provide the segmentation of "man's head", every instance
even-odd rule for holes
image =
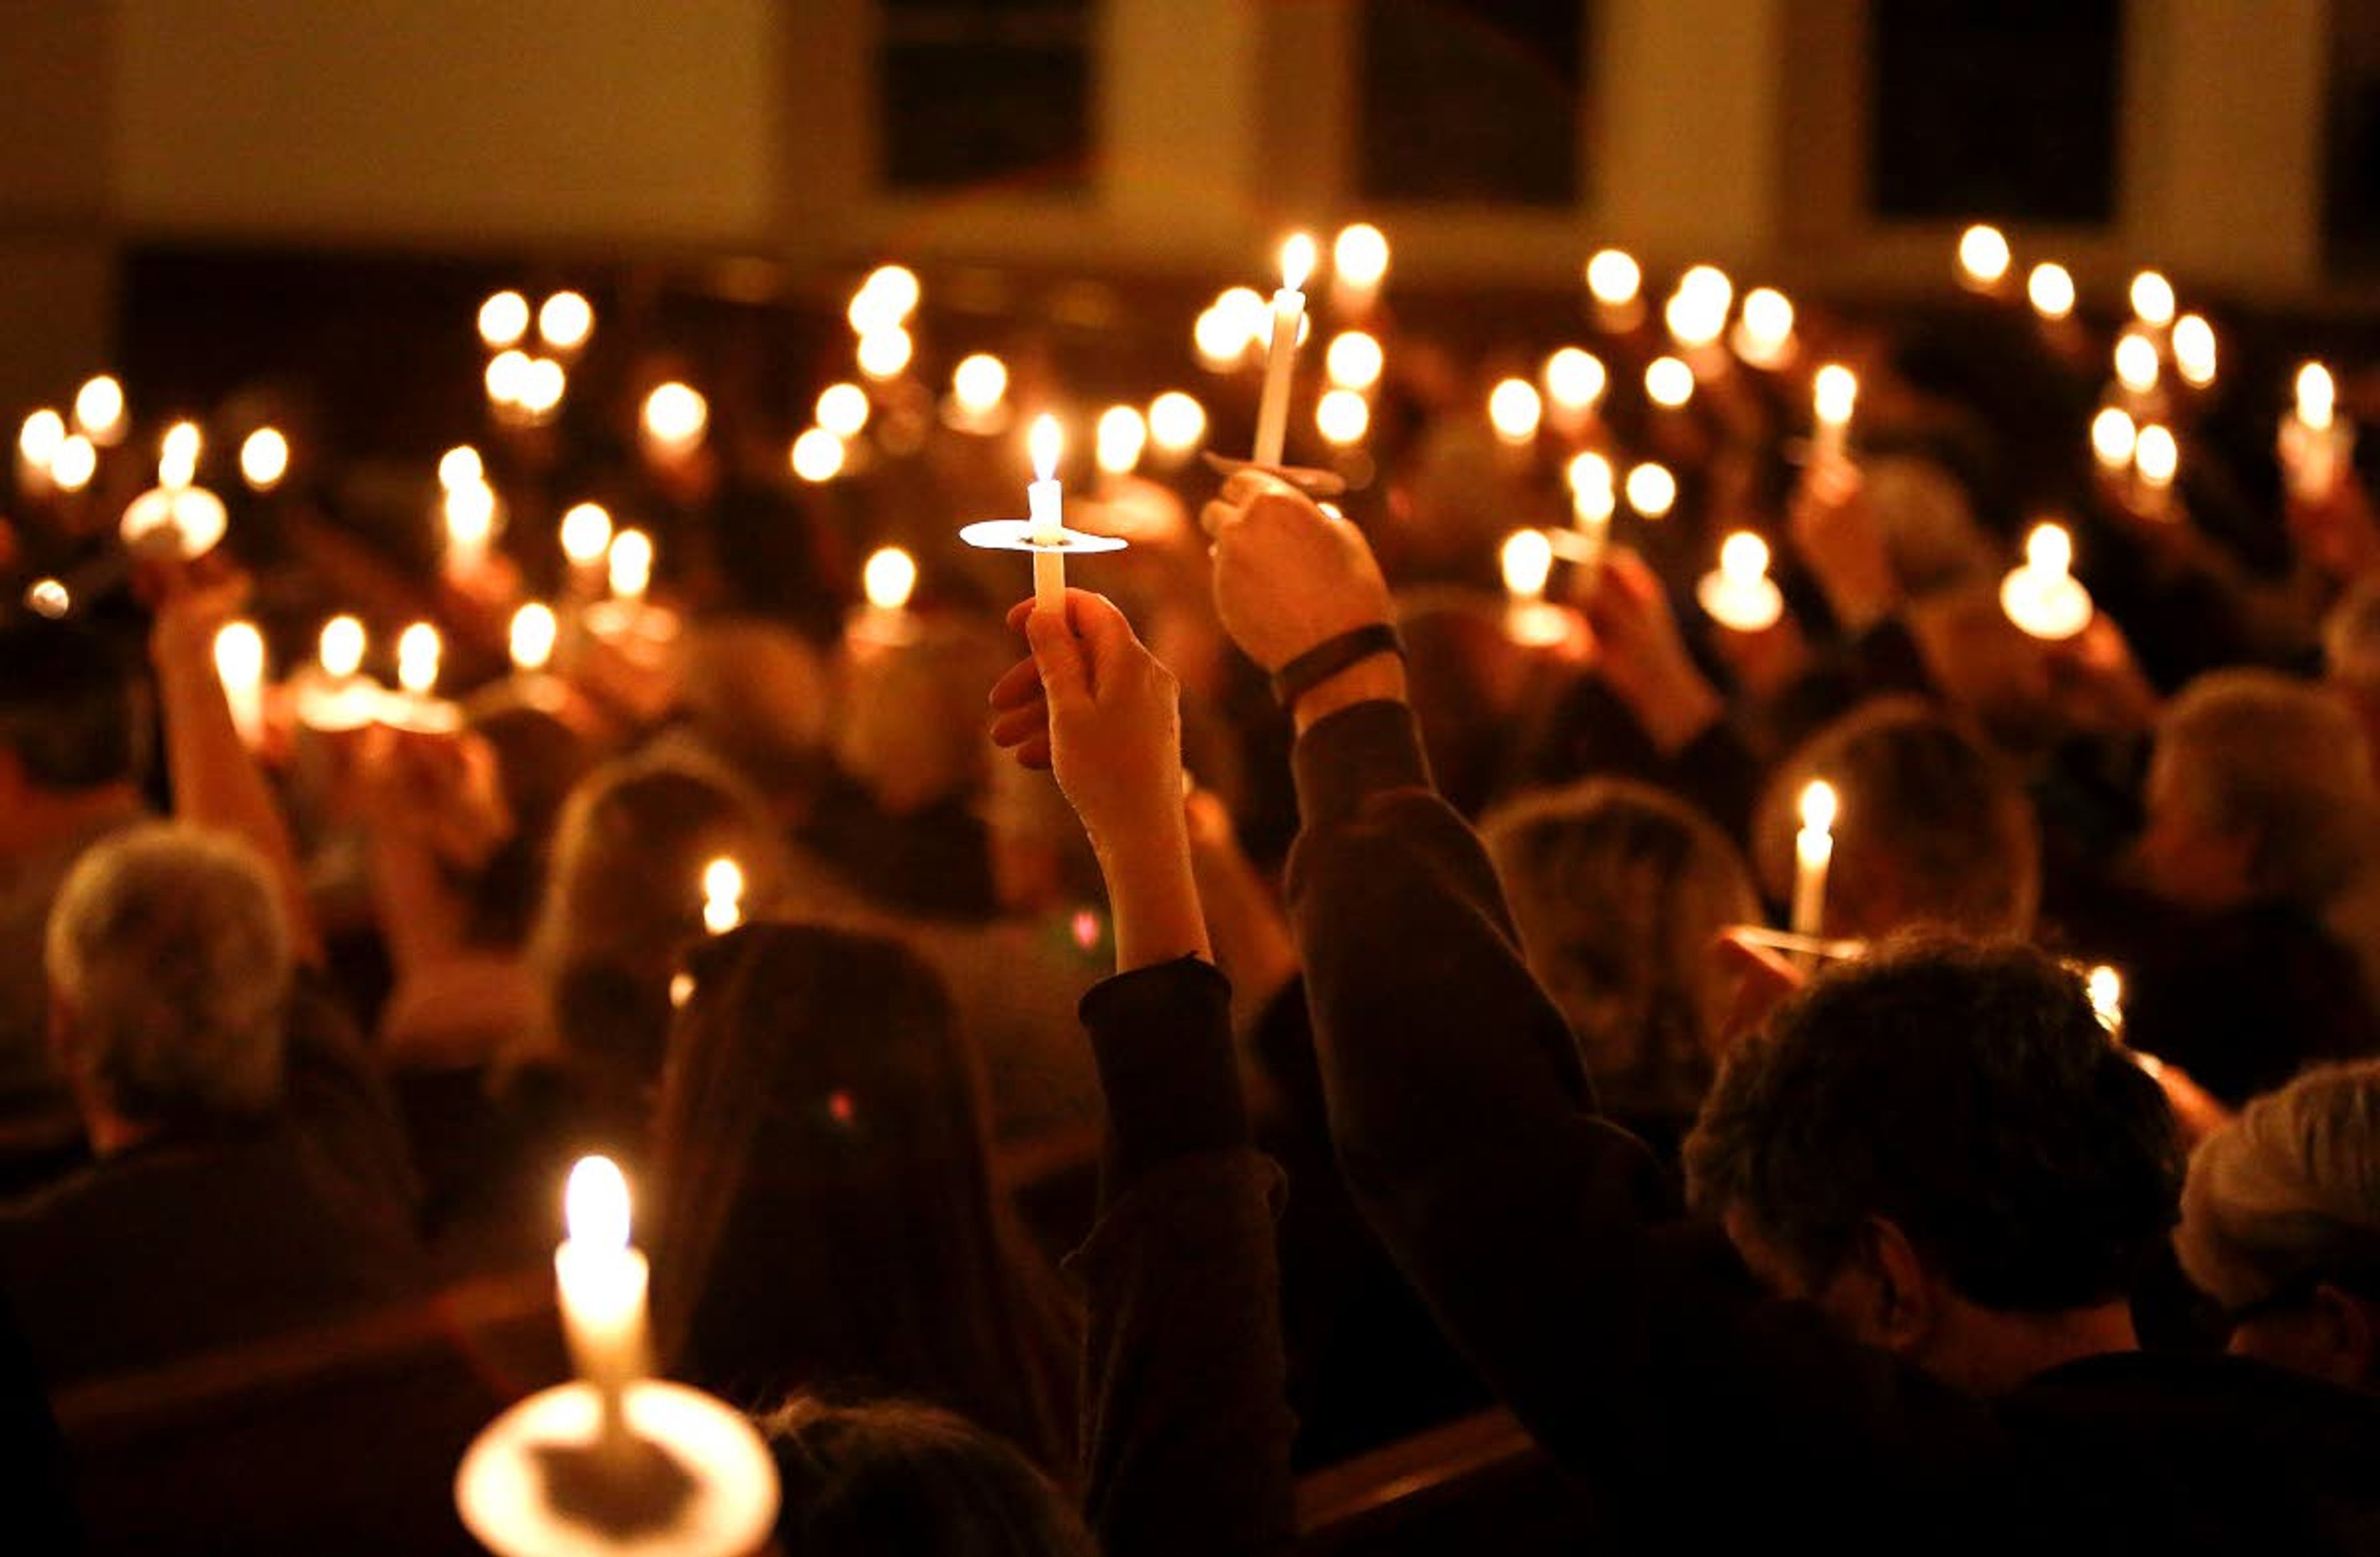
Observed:
[[[30,616],[0,624],[0,858],[42,842],[45,804],[137,784],[143,763],[133,678],[125,661],[105,639],[81,626]]]
[[[2162,1092],[2099,1026],[2079,977],[2022,944],[1926,939],[1899,943],[1820,976],[1775,1012],[1766,1031],[1732,1050],[1685,1150],[1690,1191],[1698,1210],[1723,1219],[1747,1262],[1781,1292],[1815,1300],[1857,1337],[1903,1353],[1943,1374],[1970,1383],[2007,1370],[1973,1355],[1986,1331],[2004,1351],[2012,1333],[2048,1334],[2074,1314],[2119,1307],[2136,1273],[2175,1221],[2182,1157]]]
[[[140,826],[91,846],[68,876],[51,914],[46,950],[55,1044],[61,1064],[90,1115],[103,1115],[137,1129],[265,1113],[279,1101],[285,1052],[285,1012],[292,978],[291,952],[281,908],[264,867],[243,845],[222,836],[181,825]]]

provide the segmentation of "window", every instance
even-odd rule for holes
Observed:
[[[1086,185],[1092,136],[1090,0],[880,0],[883,182],[894,189],[935,190],[993,182],[1072,189]]]
[[[1582,198],[1579,151],[1586,7],[1556,0],[1366,0],[1362,14],[1357,184],[1362,196],[1379,201],[1571,206]]]
[[[1973,216],[2058,224],[2106,225],[2114,218],[2122,34],[2120,0],[1874,0],[1870,13],[1873,119],[1870,160],[1875,213],[1887,218],[1957,220]]]

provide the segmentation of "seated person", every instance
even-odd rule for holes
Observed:
[[[398,1299],[416,1292],[421,1268],[404,1209],[358,1177],[291,1115],[288,1022],[294,985],[289,935],[267,870],[237,842],[185,826],[148,825],[125,832],[91,848],[66,882],[52,918],[47,955],[54,1049],[83,1121],[95,1164],[0,1215],[0,1279],[38,1364],[52,1382],[146,1367]]]
[[[2364,1550],[2380,1519],[2380,1411],[2363,1397],[2239,1359],[2140,1353],[2125,1294],[2174,1221],[2182,1162],[2173,1121],[2159,1089],[2100,1028],[2079,976],[2022,945],[1925,941],[1825,973],[1730,1054],[1684,1154],[1698,1220],[1681,1220],[1642,1145],[1603,1119],[1568,1027],[1524,967],[1486,851],[1428,783],[1394,654],[1370,630],[1388,619],[1388,596],[1360,533],[1263,474],[1242,473],[1207,510],[1220,618],[1251,658],[1273,672],[1334,642],[1313,680],[1290,689],[1303,823],[1289,878],[1334,1136],[1365,1211],[1470,1359],[1557,1460],[1589,1487],[1623,1539],[1661,1551],[1808,1540],[1836,1551]]]
[[[2380,1394],[2380,1061],[2366,1061],[2310,1070],[2279,1091],[2252,1101],[2241,1114],[2204,1141],[2192,1157],[2174,1242],[2185,1271],[2196,1285],[2221,1304],[2232,1322],[2230,1350],[2350,1388]]]

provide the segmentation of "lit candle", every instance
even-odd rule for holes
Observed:
[[[2136,330],[2126,332],[2116,344],[2113,360],[2116,376],[2123,387],[2135,396],[2144,396],[2155,389],[2160,376],[2160,354],[2155,342],[2145,334]]]
[[[1508,446],[1525,447],[1536,438],[1542,417],[1542,400],[1535,387],[1523,378],[1505,378],[1493,386],[1488,403],[1488,419],[1499,440]]]
[[[1579,561],[1589,570],[1599,567],[1608,543],[1609,528],[1616,507],[1613,468],[1608,457],[1592,450],[1576,455],[1566,468],[1566,478],[1572,493],[1573,522],[1585,542]]]
[[[2105,474],[2113,475],[2128,468],[2132,461],[2137,442],[2137,427],[2131,416],[2121,407],[2110,406],[2103,408],[2095,415],[2091,425],[2090,435],[2095,459]]]
[[[2107,965],[2097,965],[2089,969],[2085,980],[2086,991],[2095,1015],[2104,1028],[2112,1035],[2120,1032],[2122,1021],[2121,1003],[2123,989],[2121,978],[2115,968]]]
[[[1958,259],[1962,284],[1974,290],[1987,292],[1996,289],[2010,267],[2011,254],[2006,237],[1996,227],[1986,225],[1975,225],[1964,230],[1958,244]]]
[[[1334,387],[1325,392],[1318,400],[1315,416],[1317,430],[1327,443],[1337,448],[1350,447],[1361,442],[1367,432],[1370,414],[1369,405],[1359,392],[1351,388]]]
[[[596,1390],[601,1403],[601,1446],[616,1453],[629,1439],[623,1402],[627,1389],[647,1371],[647,1297],[650,1277],[648,1261],[629,1242],[630,1201],[625,1177],[608,1157],[592,1156],[581,1159],[572,1169],[565,1194],[566,1239],[556,1249],[555,1268],[559,1306],[570,1351],[580,1377]]]
[[[49,484],[51,465],[69,434],[65,420],[56,410],[45,407],[29,414],[21,427],[18,444],[19,480],[31,492]]]
[[[1385,366],[1384,351],[1377,338],[1362,330],[1347,330],[1331,338],[1325,354],[1326,377],[1331,385],[1361,392],[1372,389],[1381,377]]]
[[[24,597],[26,607],[37,614],[50,620],[61,620],[70,613],[73,602],[71,593],[62,581],[52,576],[35,579],[27,589]]]
[[[194,481],[203,442],[201,431],[196,423],[185,420],[171,426],[162,440],[158,471],[159,485],[170,489],[186,488]]]
[[[339,614],[326,621],[320,632],[318,642],[318,663],[322,675],[334,682],[344,682],[357,676],[367,651],[368,639],[365,625],[352,614]]]
[[[1028,487],[1028,538],[1033,547],[1036,610],[1063,611],[1063,554],[1055,548],[1062,544],[1062,491],[1055,474],[1062,445],[1062,432],[1054,415],[1045,413],[1036,419],[1028,435],[1028,445],[1036,478]]]
[[[840,438],[847,440],[856,436],[866,426],[871,414],[871,407],[867,392],[856,383],[844,382],[831,385],[820,395],[816,403],[815,416],[818,426]]]
[[[2320,502],[2328,498],[2337,486],[2339,471],[2348,457],[2352,433],[2336,410],[2336,383],[2330,371],[2320,362],[2304,362],[2295,379],[2295,406],[2280,425],[2279,452],[2289,493],[2302,501]]]
[[[878,383],[898,378],[906,369],[914,355],[914,340],[905,329],[897,325],[873,331],[860,337],[856,353],[856,362],[864,375]]]
[[[623,529],[612,538],[607,553],[608,586],[613,599],[627,604],[640,604],[649,590],[655,552],[650,539],[639,529]]]
[[[1813,465],[1841,464],[1847,457],[1848,430],[1857,398],[1858,382],[1852,371],[1840,364],[1829,363],[1820,368],[1815,376],[1813,392],[1815,433],[1813,456]]]
[[[80,432],[64,437],[54,452],[48,467],[48,480],[61,492],[77,493],[88,486],[96,474],[98,456],[94,443]]]
[[[442,503],[445,536],[444,570],[450,578],[462,579],[479,571],[485,564],[495,523],[497,502],[493,490],[483,483],[475,482],[448,489]]]
[[[884,547],[871,553],[864,564],[862,580],[864,595],[872,610],[884,613],[905,612],[917,580],[917,568],[909,553],[899,547]]]
[[[1543,646],[1562,642],[1569,635],[1567,614],[1543,600],[1555,555],[1549,539],[1536,529],[1522,529],[1509,536],[1500,549],[1500,560],[1508,595],[1506,624],[1508,635],[1524,645]]]
[[[1270,312],[1270,330],[1265,378],[1259,409],[1254,463],[1261,467],[1279,467],[1283,457],[1293,370],[1304,311],[1303,286],[1316,262],[1316,246],[1310,237],[1300,232],[1285,242],[1281,253],[1282,286],[1274,293]]]
[[[916,274],[902,265],[888,263],[872,271],[856,293],[847,310],[847,319],[856,335],[862,337],[902,325],[921,301],[922,286]]]
[[[1148,439],[1148,420],[1135,407],[1116,404],[1104,410],[1097,420],[1095,435],[1096,464],[1102,476],[1113,482],[1130,475],[1137,467]]]
[[[950,420],[964,431],[984,433],[997,432],[1005,421],[1002,406],[1010,377],[1003,361],[990,353],[975,353],[962,359],[953,371]]]
[[[1767,575],[1771,551],[1765,540],[1749,531],[1738,531],[1727,537],[1720,549],[1718,568],[1699,580],[1695,596],[1706,614],[1722,626],[1737,632],[1760,632],[1775,625],[1784,613],[1781,592]]]
[[[723,934],[736,928],[742,921],[742,902],[746,888],[745,873],[734,858],[722,857],[711,860],[705,869],[702,879],[704,900],[703,917],[707,931],[713,935]]]
[[[1390,262],[1390,248],[1385,236],[1378,227],[1364,222],[1342,227],[1333,245],[1332,291],[1334,302],[1350,315],[1360,316],[1371,309]]]
[[[514,613],[508,629],[508,646],[511,662],[517,675],[529,675],[543,672],[552,660],[558,636],[558,621],[551,608],[540,602],[526,602]]]
[[[682,383],[671,382],[656,386],[644,399],[640,420],[642,432],[649,445],[666,457],[685,457],[701,444],[708,425],[708,402],[699,392]]]
[[[1602,361],[1581,347],[1566,347],[1554,351],[1547,359],[1542,375],[1546,395],[1558,432],[1573,437],[1583,431],[1608,386],[1608,372]]]
[[[1793,355],[1794,310],[1789,298],[1774,288],[1759,287],[1745,295],[1738,322],[1730,335],[1730,346],[1740,359],[1757,369],[1772,370],[1784,366]]]
[[[2004,613],[2014,625],[2030,636],[2048,641],[2059,641],[2080,634],[2092,619],[2094,608],[2089,593],[2071,576],[2072,542],[2069,532],[2060,525],[2046,522],[2037,525],[2027,537],[2024,563],[2006,576],[2000,594]]]
[[[478,329],[483,343],[491,351],[517,346],[528,329],[531,318],[529,306],[525,297],[517,291],[504,290],[492,295],[484,301],[478,314]]]
[[[846,446],[842,437],[823,427],[813,427],[806,430],[795,439],[789,452],[789,463],[795,474],[804,481],[813,484],[823,484],[841,473],[846,462]]]
[[[528,392],[528,384],[533,370],[532,360],[527,353],[516,348],[509,348],[490,360],[484,372],[484,382],[488,399],[500,411],[516,409],[522,406]]]
[[[543,422],[557,409],[566,391],[566,371],[559,361],[545,358],[537,358],[530,360],[522,380],[516,404],[532,423]]]
[[[443,646],[437,628],[426,622],[415,622],[403,630],[397,644],[397,676],[400,687],[411,699],[427,699],[434,690],[440,672]]]
[[[593,595],[600,570],[613,538],[613,524],[607,510],[590,502],[577,504],[565,513],[559,528],[559,543],[570,569],[573,592],[583,597]]]
[[[1608,331],[1632,327],[1639,314],[1638,304],[1642,282],[1641,267],[1627,252],[1615,249],[1604,249],[1592,255],[1585,269],[1585,283],[1597,307],[1597,322]]]
[[[289,445],[284,434],[270,426],[251,432],[241,444],[238,457],[243,480],[255,493],[272,492],[286,475],[290,455]]]
[[[115,377],[103,374],[91,378],[79,387],[73,407],[77,430],[97,446],[112,446],[122,439],[127,430],[126,397],[121,384]]]
[[[266,669],[266,648],[261,632],[251,622],[233,621],[219,629],[213,641],[213,657],[217,674],[234,724],[243,742],[252,747],[260,742],[263,728],[263,686]]]
[[[2170,491],[2178,476],[2179,446],[2173,432],[2161,424],[2150,423],[2140,428],[2134,444],[2132,467],[2141,487],[2141,495],[2147,512],[2161,516],[2167,513],[2170,503]]]
[[[2200,314],[2184,314],[2175,322],[2170,337],[2171,347],[2178,374],[2193,388],[2204,388],[2213,383],[2216,375],[2216,339],[2211,324]]]
[[[595,319],[591,306],[584,296],[575,291],[565,290],[550,295],[538,310],[537,322],[540,336],[548,346],[558,351],[573,353],[583,347],[591,334]]]
[[[1682,408],[1690,401],[1694,392],[1694,375],[1687,363],[1676,357],[1665,356],[1651,360],[1645,371],[1644,380],[1646,395],[1655,405],[1667,409]]]
[[[1671,472],[1662,465],[1652,462],[1642,462],[1631,468],[1625,480],[1624,490],[1630,507],[1640,516],[1648,519],[1658,519],[1667,516],[1673,506],[1677,496],[1677,483]]]
[[[1176,465],[1187,457],[1206,434],[1207,420],[1203,407],[1194,396],[1176,389],[1159,394],[1148,406],[1148,420],[1151,441],[1164,464]]]
[[[2027,284],[2028,298],[2038,315],[2045,321],[2062,321],[2071,314],[2077,299],[2076,287],[2070,274],[2064,265],[2052,262],[2044,262],[2034,266],[2029,274]]]
[[[441,456],[438,467],[438,480],[442,490],[451,492],[460,487],[481,484],[485,482],[485,468],[482,457],[471,445],[458,445],[449,449]]]
[[[1830,784],[1816,779],[1804,787],[1799,802],[1801,826],[1796,835],[1796,869],[1790,929],[1797,935],[1817,938],[1824,932],[1826,884],[1833,846],[1831,833],[1838,812],[1838,796]]]
[[[1668,331],[1678,346],[1691,353],[1716,342],[1723,333],[1733,300],[1733,283],[1714,265],[1699,264],[1686,272],[1664,309],[1664,319]]]
[[[2173,322],[2177,300],[2174,288],[2161,274],[2153,270],[2144,270],[2134,277],[2130,289],[2130,299],[2136,316],[2143,323],[2154,328],[2162,328]]]

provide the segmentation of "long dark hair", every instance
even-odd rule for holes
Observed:
[[[657,1140],[656,1326],[665,1359],[677,1374],[746,1405],[771,1402],[794,1388],[900,1393],[945,1405],[1010,1439],[1062,1477],[1072,1470],[1070,1386],[1079,1321],[1048,1265],[1028,1244],[991,1178],[983,1087],[936,975],[897,942],[812,926],[754,922],[698,947],[687,963],[694,988],[679,1016],[664,1079]]]

